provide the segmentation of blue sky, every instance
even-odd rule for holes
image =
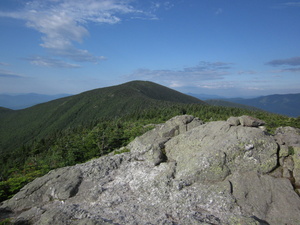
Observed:
[[[132,80],[149,80],[186,93],[197,93],[212,94],[230,97],[239,97],[275,94],[300,93],[300,0],[168,0],[30,0],[0,0],[0,93],[32,93],[50,94],[67,93],[74,94],[93,89],[120,84]]]

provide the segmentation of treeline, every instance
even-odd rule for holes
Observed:
[[[59,130],[48,135],[43,138],[34,141],[29,144],[20,146],[13,151],[5,152],[0,159],[0,201],[8,199],[27,183],[53,169],[82,163],[93,158],[108,154],[114,150],[126,145],[136,137],[153,128],[153,126],[146,126],[144,125],[162,123],[176,115],[188,114],[198,117],[205,122],[221,120],[225,120],[232,116],[249,115],[263,120],[267,122],[267,127],[269,132],[273,132],[276,127],[281,126],[289,126],[300,127],[300,118],[292,118],[260,111],[251,111],[244,109],[212,106],[196,104],[167,104],[163,107],[153,107],[150,109],[141,109],[129,114],[113,118],[102,118],[96,121],[88,122],[75,127]]]

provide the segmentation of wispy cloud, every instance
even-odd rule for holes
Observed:
[[[164,70],[160,70],[140,69],[135,71],[131,74],[126,77],[132,79],[137,79],[150,80],[166,84],[171,87],[196,86],[202,84],[203,81],[215,80],[219,80],[224,79],[224,77],[230,74],[228,70],[231,68],[232,63],[220,62],[209,62],[202,61],[198,65],[191,67],[186,67],[180,70],[170,70],[168,69]]]
[[[172,8],[173,6],[174,8],[174,6],[173,2],[169,1],[157,1],[155,2],[151,2],[151,7],[152,11],[155,11],[161,8],[162,8],[166,10],[168,10]]]
[[[219,9],[215,10],[215,15],[219,15],[223,13],[223,9],[221,8],[217,8]]]
[[[197,88],[208,89],[229,89],[235,87],[235,83],[234,82],[226,81],[215,81],[211,82],[204,82],[196,85]]]
[[[293,68],[287,68],[276,70],[270,71],[273,73],[278,73],[293,72],[300,72],[300,67],[295,67]]]
[[[253,70],[245,70],[241,71],[238,71],[237,74],[242,75],[248,75],[246,74],[251,75],[258,74],[258,72]]]
[[[300,67],[295,67],[297,68],[291,68],[283,69],[283,71],[290,72],[300,72]]]
[[[8,17],[18,19],[26,20],[26,26],[36,30],[42,34],[42,41],[41,46],[51,51],[53,54],[65,57],[78,62],[97,62],[106,58],[102,56],[95,56],[91,54],[86,50],[80,49],[74,47],[74,42],[80,43],[83,42],[84,37],[88,36],[89,34],[86,24],[90,22],[100,24],[115,24],[121,21],[122,16],[129,15],[137,15],[150,16],[141,10],[136,9],[130,5],[131,1],[117,0],[84,0],[33,0],[26,2],[25,6],[22,10],[15,12],[0,12],[0,17]]]
[[[277,59],[270,61],[266,63],[267,65],[276,66],[288,65],[291,66],[300,66],[300,57],[291,57],[293,58],[281,59]]]
[[[13,72],[11,71],[4,70],[0,70],[0,78],[16,78],[18,79],[23,78],[25,77],[21,75]]]
[[[296,2],[291,2],[283,3],[284,6],[299,7],[300,7],[300,2],[298,1]]]
[[[9,63],[1,62],[0,61],[0,66],[9,66],[10,64]]]
[[[35,57],[29,57],[24,59],[30,61],[31,64],[39,66],[48,67],[65,68],[79,68],[80,66],[80,65],[68,63],[64,61],[50,58],[38,56],[33,56]]]

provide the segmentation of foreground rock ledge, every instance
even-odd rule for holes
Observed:
[[[116,155],[112,154],[86,163],[55,170],[42,177],[35,180],[27,185],[11,199],[2,203],[0,207],[0,218],[10,217],[17,224],[135,224],[249,224],[300,224],[300,199],[297,193],[300,182],[300,134],[299,129],[291,128],[280,128],[274,136],[266,134],[262,129],[258,128],[264,122],[250,117],[231,118],[227,121],[210,122],[205,124],[200,120],[191,116],[185,115],[176,117],[137,138],[126,147],[131,152]]]

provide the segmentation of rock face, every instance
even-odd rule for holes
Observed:
[[[266,134],[262,129],[258,128],[262,123],[253,122],[253,117],[231,118],[227,121],[210,122],[205,124],[200,120],[191,116],[186,115],[176,117],[137,138],[126,147],[131,151],[116,155],[112,154],[81,164],[55,170],[25,186],[22,190],[11,199],[2,203],[0,207],[0,218],[10,217],[16,224],[53,224],[57,225],[70,224],[171,224],[242,224],[246,225],[255,224],[300,224],[300,198],[297,192],[300,182],[300,139],[299,130],[292,128],[279,128],[274,136]]]

